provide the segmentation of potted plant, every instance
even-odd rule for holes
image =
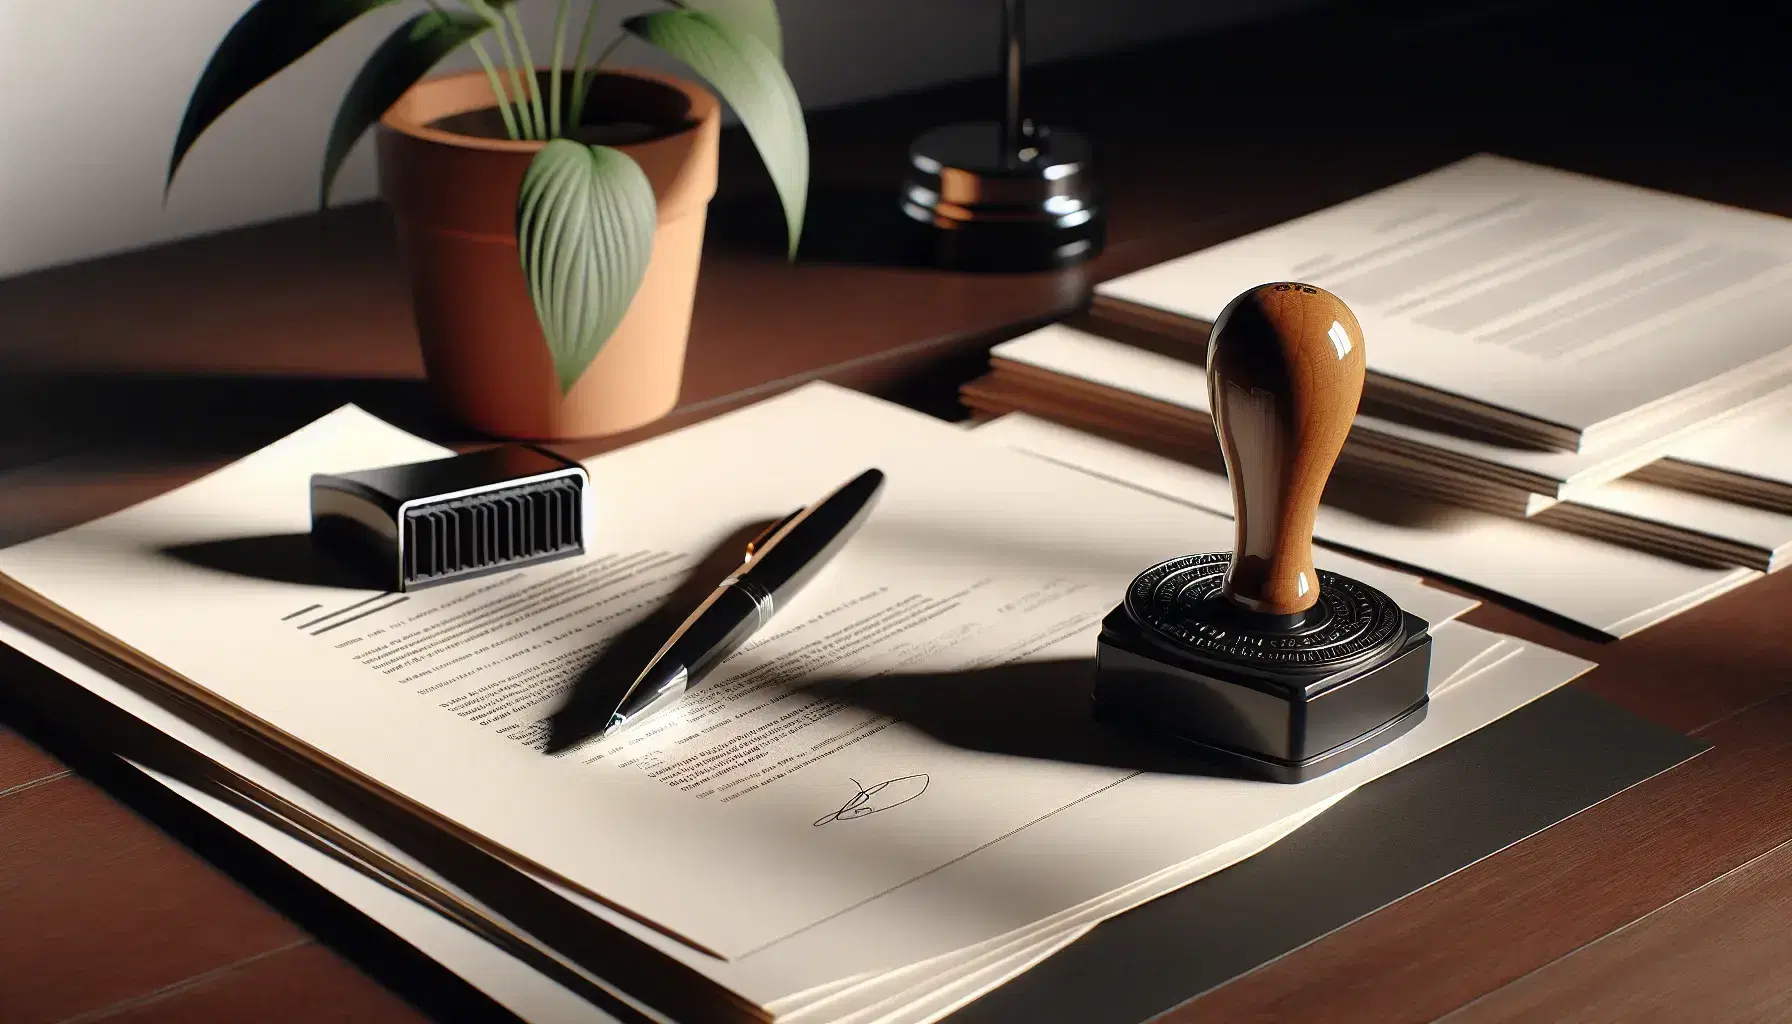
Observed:
[[[326,206],[337,171],[356,142],[377,123],[380,188],[394,213],[412,287],[418,333],[432,390],[450,415],[487,434],[543,441],[626,431],[664,415],[677,402],[708,203],[715,189],[720,104],[705,87],[678,78],[605,66],[620,44],[637,38],[676,58],[706,80],[736,112],[757,148],[785,208],[790,255],[800,239],[808,184],[808,144],[802,111],[781,61],[780,25],[773,0],[665,0],[668,9],[625,19],[613,41],[592,55],[596,0],[587,5],[574,44],[572,0],[558,0],[548,66],[536,66],[513,0],[427,0],[371,54],[342,99],[325,149],[319,195]],[[241,98],[359,18],[402,0],[257,0],[218,45],[191,95],[172,150],[167,185],[200,135]],[[463,46],[471,48],[482,70],[426,78],[441,60]]]

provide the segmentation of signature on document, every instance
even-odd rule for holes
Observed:
[[[852,820],[895,807],[919,797],[926,791],[929,781],[928,774],[915,774],[889,780],[866,787],[849,778],[856,792],[843,806],[813,822],[818,827],[837,821]]]

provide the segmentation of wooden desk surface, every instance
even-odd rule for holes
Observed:
[[[1786,38],[1783,24],[1704,40],[1696,23],[1605,4],[1496,5],[1491,16],[1387,30],[1376,19],[1320,16],[1173,46],[1146,55],[1041,70],[1032,85],[1036,113],[1095,133],[1111,202],[1112,244],[1093,267],[1054,275],[966,278],[877,264],[876,237],[854,238],[852,210],[890,195],[905,141],[923,128],[988,106],[986,88],[945,89],[814,118],[818,205],[835,219],[815,260],[787,267],[759,211],[734,217],[737,203],[764,198],[762,175],[733,139],[700,287],[683,403],[661,430],[821,377],[950,416],[956,384],[981,370],[988,345],[1079,306],[1091,282],[1318,208],[1483,148],[1785,215],[1792,212],[1784,123],[1770,97],[1789,94],[1768,40]],[[1577,685],[1717,745],[1713,750],[1181,1008],[1173,1020],[1792,1020],[1792,710],[1792,572],[1753,584],[1620,643],[1601,645],[1556,631],[1490,602],[1468,620],[1595,659],[1601,666]],[[142,500],[348,400],[449,442],[469,440],[428,413],[402,279],[382,213],[368,206],[314,221],[286,222],[0,283],[0,542],[12,543]],[[129,790],[59,726],[0,710],[0,1021],[406,1021],[470,1013],[413,990],[403,999],[350,963],[320,918],[242,864],[224,872],[108,795]],[[396,966],[351,949],[367,970],[389,981]]]

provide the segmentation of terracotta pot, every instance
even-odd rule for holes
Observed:
[[[495,120],[495,97],[486,74],[479,71],[427,79],[408,91],[384,117],[377,142],[381,191],[394,212],[413,291],[416,323],[431,389],[446,412],[483,433],[514,439],[553,440],[606,435],[640,426],[667,414],[678,399],[707,211],[716,184],[720,105],[707,89],[678,79],[632,69],[596,75],[587,108],[615,121],[638,121],[660,130],[649,141],[615,145],[641,164],[658,199],[658,226],[649,267],[627,314],[580,380],[562,397],[521,269],[515,232],[516,200],[525,170],[542,144],[487,137],[454,130],[471,119]]]

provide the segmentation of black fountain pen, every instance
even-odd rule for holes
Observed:
[[[872,510],[883,486],[884,473],[871,468],[816,503],[792,513],[749,544],[743,566],[727,578],[673,632],[621,698],[599,735],[607,735],[636,723],[675,703],[719,662],[733,652],[769,621],[779,606],[791,598],[849,540]]]

